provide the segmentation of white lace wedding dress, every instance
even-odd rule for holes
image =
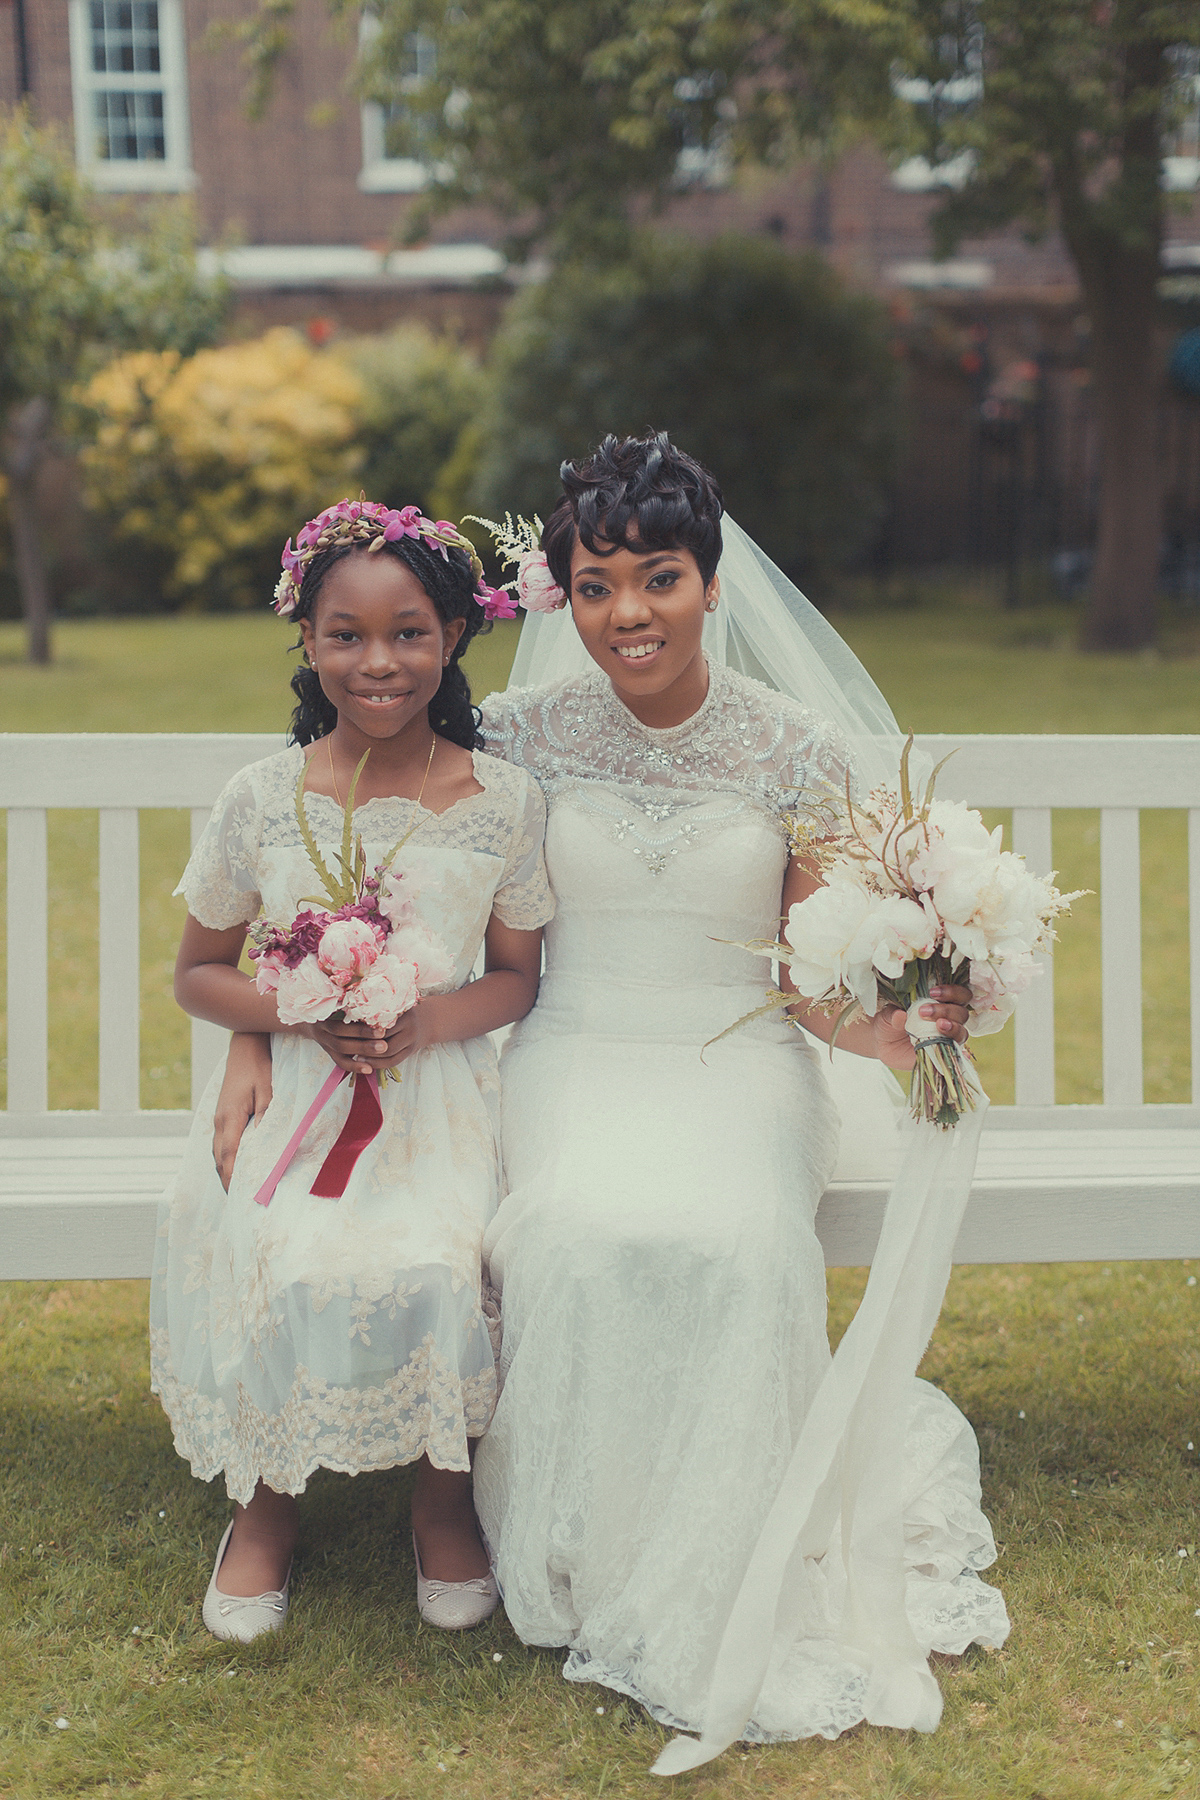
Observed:
[[[712,666],[707,701],[675,730],[647,730],[620,704],[602,671],[539,690],[510,691],[485,706],[487,746],[536,775],[549,801],[546,853],[557,909],[547,932],[547,967],[536,1008],[514,1031],[501,1061],[506,1195],[484,1238],[493,1281],[502,1288],[502,1395],[475,1462],[476,1498],[511,1622],[525,1643],[569,1646],[565,1675],[630,1694],[667,1725],[698,1726],[722,1627],[828,1357],[824,1265],[812,1222],[836,1155],[838,1124],[816,1048],[792,1028],[768,1019],[701,1053],[704,1043],[762,1001],[769,966],[731,944],[776,933],[787,851],[779,815],[816,776],[840,778],[837,734],[792,701],[726,668]],[[1003,1641],[1009,1625],[1001,1596],[977,1577],[996,1552],[980,1503],[977,1444],[967,1422],[942,1393],[915,1382],[905,1464],[893,1473],[905,1492],[909,1614],[922,1645],[947,1652]],[[841,1561],[833,1551],[793,1567],[767,1677],[747,1737],[836,1736],[863,1718],[865,1673],[835,1647]]]

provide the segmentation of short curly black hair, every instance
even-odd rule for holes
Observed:
[[[451,654],[438,690],[428,707],[429,726],[438,734],[467,749],[483,748],[479,710],[472,704],[469,683],[459,661],[474,637],[491,629],[475,597],[476,582],[466,552],[452,545],[444,555],[422,539],[405,536],[385,543],[377,554],[392,555],[414,573],[444,624],[462,618],[466,626]],[[324,693],[317,674],[304,659],[293,672],[291,686],[297,700],[288,741],[302,746],[331,733],[337,723],[337,711]],[[294,620],[313,617],[320,589],[331,568],[350,555],[370,555],[365,545],[342,543],[317,554],[305,570],[296,607],[291,616]]]
[[[617,547],[637,551],[686,548],[693,553],[705,584],[714,576],[722,550],[721,518],[723,510],[721,490],[712,475],[693,458],[676,447],[665,432],[620,439],[610,434],[584,463],[563,462],[560,471],[564,492],[543,529],[542,546],[552,575],[564,592],[570,594],[570,566],[577,539],[596,555],[612,554]]]

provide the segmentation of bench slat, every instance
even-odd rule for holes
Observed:
[[[133,808],[109,808],[99,813],[99,1105],[102,1112],[136,1112],[140,1103],[139,1019],[140,1015],[139,911],[140,907],[138,811]]]
[[[0,805],[41,805],[76,808],[123,806],[170,808],[210,807],[223,786],[240,768],[283,749],[284,741],[281,735],[255,734],[92,733],[80,734],[11,733],[0,736]]]
[[[191,1021],[191,1103],[193,1110],[197,1108],[213,1071],[224,1054],[230,1038],[229,1032],[210,1022],[193,1017]],[[191,844],[193,849],[210,817],[210,809],[205,807],[191,809],[190,820]]]
[[[938,795],[984,808],[1006,808],[1015,804],[1069,808],[1135,807],[1184,809],[1193,806],[1200,791],[1200,735],[1081,735],[1023,734],[998,736],[945,734],[919,736],[915,742],[937,761],[954,748],[955,752],[938,779]]]
[[[1014,1016],[1015,1099],[1017,1106],[1053,1106],[1055,1102],[1055,1038],[1053,968],[1051,956],[1041,957],[1043,972],[1021,999]],[[1030,867],[1036,874],[1047,875],[1053,870],[1051,809],[1014,807],[1012,817],[1012,848],[1025,856]]]
[[[976,1181],[954,1250],[954,1262],[1117,1262],[1200,1255],[1200,1174],[1162,1176],[1152,1189],[1142,1177],[1100,1181],[1046,1177],[1029,1181]],[[158,1214],[158,1193],[149,1192],[148,1170],[131,1170],[129,1184],[117,1192],[26,1193],[0,1204],[0,1280],[100,1280],[149,1276]],[[829,1267],[863,1267],[874,1254],[888,1192],[886,1183],[832,1183],[817,1212],[817,1233]]]
[[[1191,1073],[1193,1104],[1200,1105],[1200,808],[1192,808],[1188,815],[1188,859]]]
[[[1100,832],[1101,932],[1103,1044],[1103,1090],[1105,1105],[1141,1105],[1144,1100],[1142,1038],[1140,856],[1139,814],[1135,808],[1102,808]]]
[[[13,1113],[44,1113],[48,1104],[48,906],[47,821],[44,807],[16,807],[8,809],[7,922],[8,1085],[8,1110]]]
[[[973,806],[1008,808],[1017,796],[1028,806],[1091,808],[1103,805],[1190,808],[1200,790],[1200,735],[921,734],[916,743],[936,760],[956,749],[938,781],[939,795],[966,800]],[[226,780],[241,767],[284,748],[282,736],[266,734],[11,734],[0,735],[0,805],[191,807],[210,804]]]

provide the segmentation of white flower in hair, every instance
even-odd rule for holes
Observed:
[[[472,521],[480,524],[491,533],[500,559],[508,567],[517,566],[517,577],[502,585],[508,589],[515,589],[520,605],[530,612],[548,612],[561,609],[567,602],[566,593],[553,577],[541,545],[543,523],[536,513],[531,520],[506,512],[503,523],[472,515],[467,515]]]

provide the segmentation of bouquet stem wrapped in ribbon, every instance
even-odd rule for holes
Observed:
[[[359,1021],[386,1036],[426,989],[451,979],[454,964],[444,946],[416,915],[408,880],[392,866],[415,824],[370,873],[352,821],[355,793],[369,750],[354,772],[344,812],[343,835],[334,870],[327,866],[306,819],[303,795],[307,764],[302,767],[296,789],[295,808],[302,841],[325,890],[323,896],[306,898],[288,927],[257,920],[250,930],[258,991],[274,994],[281,1024]],[[379,1075],[356,1075],[350,1113],[311,1190],[318,1197],[341,1197],[357,1159],[382,1126]],[[267,1206],[308,1130],[349,1072],[334,1066],[255,1199]],[[383,1080],[401,1079],[390,1067],[382,1072]]]

